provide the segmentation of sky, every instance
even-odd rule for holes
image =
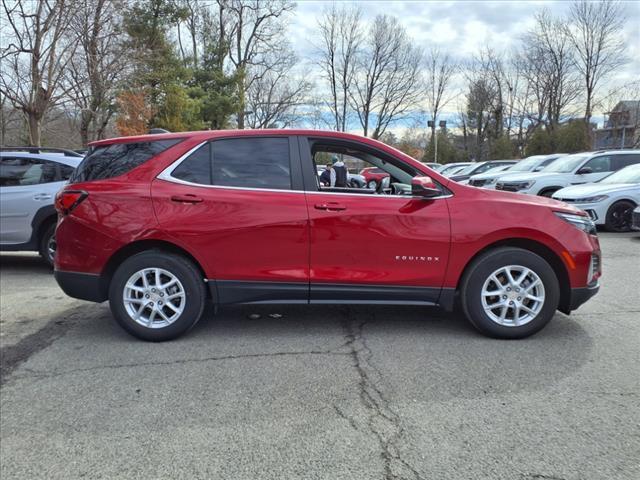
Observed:
[[[534,24],[534,15],[546,7],[555,16],[563,16],[568,12],[571,2],[565,0],[557,1],[522,1],[365,1],[343,2],[360,5],[365,21],[370,21],[380,14],[394,15],[406,29],[411,38],[426,50],[434,45],[460,59],[469,58],[487,44],[496,51],[507,51],[519,45],[522,35]],[[323,12],[331,6],[333,2],[321,1],[298,0],[296,10],[289,23],[289,39],[300,58],[312,58],[317,51],[317,23]],[[627,20],[625,29],[620,33],[626,40],[630,62],[622,68],[602,87],[604,91],[640,78],[640,0],[623,2]],[[457,111],[455,105],[450,113]]]

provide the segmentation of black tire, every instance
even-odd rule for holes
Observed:
[[[50,267],[54,266],[55,251],[56,247],[55,240],[55,235],[56,223],[52,222],[43,229],[39,241],[39,254],[43,259]],[[52,250],[49,248],[52,247]]]
[[[605,230],[612,232],[627,232],[631,230],[632,216],[632,211],[636,206],[633,202],[626,200],[623,200],[616,202],[610,206],[606,214],[605,223]]]
[[[197,323],[202,316],[206,300],[206,290],[202,275],[191,261],[181,256],[174,254],[157,250],[152,250],[140,253],[128,258],[118,267],[113,276],[109,288],[109,300],[111,311],[115,319],[127,332],[143,340],[157,342],[175,339],[185,333]],[[126,309],[123,295],[126,283],[135,273],[146,268],[159,268],[167,271],[177,278],[182,285],[185,295],[184,309],[178,318],[168,325],[160,328],[150,328],[137,323],[129,314]]]
[[[539,331],[551,320],[559,304],[559,283],[555,272],[545,259],[530,251],[513,247],[502,247],[488,251],[473,261],[465,274],[461,286],[461,301],[464,313],[468,319],[481,333],[494,338],[515,339],[528,337]],[[539,278],[544,286],[545,296],[542,307],[535,317],[522,325],[516,326],[508,326],[502,325],[491,319],[484,309],[482,302],[482,287],[491,274],[500,268],[509,265],[516,265],[525,267],[533,271]]]
[[[549,189],[545,189],[539,192],[538,196],[547,197],[547,198],[551,198],[554,193],[560,189],[558,188],[547,188]]]
[[[368,189],[373,189],[377,190],[378,186],[378,182],[375,180],[369,180],[366,185]]]

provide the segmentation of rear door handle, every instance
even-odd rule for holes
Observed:
[[[346,206],[340,204],[336,202],[327,202],[329,203],[316,204],[315,203],[314,208],[318,210],[333,211],[341,211],[346,210]]]
[[[186,194],[184,195],[177,195],[171,196],[171,200],[174,202],[183,203],[188,203],[192,204],[199,203],[203,202],[203,199],[195,195],[191,194]]]
[[[38,194],[37,193],[34,197],[33,196],[34,200],[40,201],[49,200],[53,198],[54,197],[50,194],[42,193]]]

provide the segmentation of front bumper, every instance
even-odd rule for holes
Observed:
[[[100,275],[66,271],[54,270],[54,276],[58,284],[67,295],[75,298],[99,303],[107,300],[108,296],[107,289]]]
[[[583,304],[598,293],[600,286],[598,281],[594,285],[585,287],[577,288],[572,288],[571,293],[570,300],[567,305],[560,306],[559,309],[562,313],[568,314],[572,311],[577,309]]]

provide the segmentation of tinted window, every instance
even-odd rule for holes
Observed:
[[[194,152],[176,167],[171,174],[172,177],[193,183],[208,185],[212,184],[211,158],[210,153],[210,144],[207,143]]]
[[[110,178],[122,175],[139,166],[154,156],[181,141],[181,138],[171,140],[163,140],[135,143],[125,143],[113,144],[92,148],[71,177],[70,182],[82,182]]]
[[[72,167],[67,165],[61,164],[59,165],[60,171],[60,179],[63,180],[68,180],[73,173],[75,169]]]
[[[239,138],[235,139],[218,140],[212,143],[213,163],[213,185],[254,188],[291,189],[291,179],[289,155],[289,142],[287,138]]]
[[[583,165],[581,168],[590,168],[593,173],[598,173],[607,172],[611,171],[611,157],[607,156],[602,156],[593,158]]]
[[[616,171],[621,169],[627,166],[636,164],[640,163],[640,154],[625,154],[621,155],[616,155],[612,156],[612,170]]]
[[[0,158],[0,186],[16,186],[33,185],[54,182],[59,180],[57,173],[57,163],[35,158],[5,157]]]

